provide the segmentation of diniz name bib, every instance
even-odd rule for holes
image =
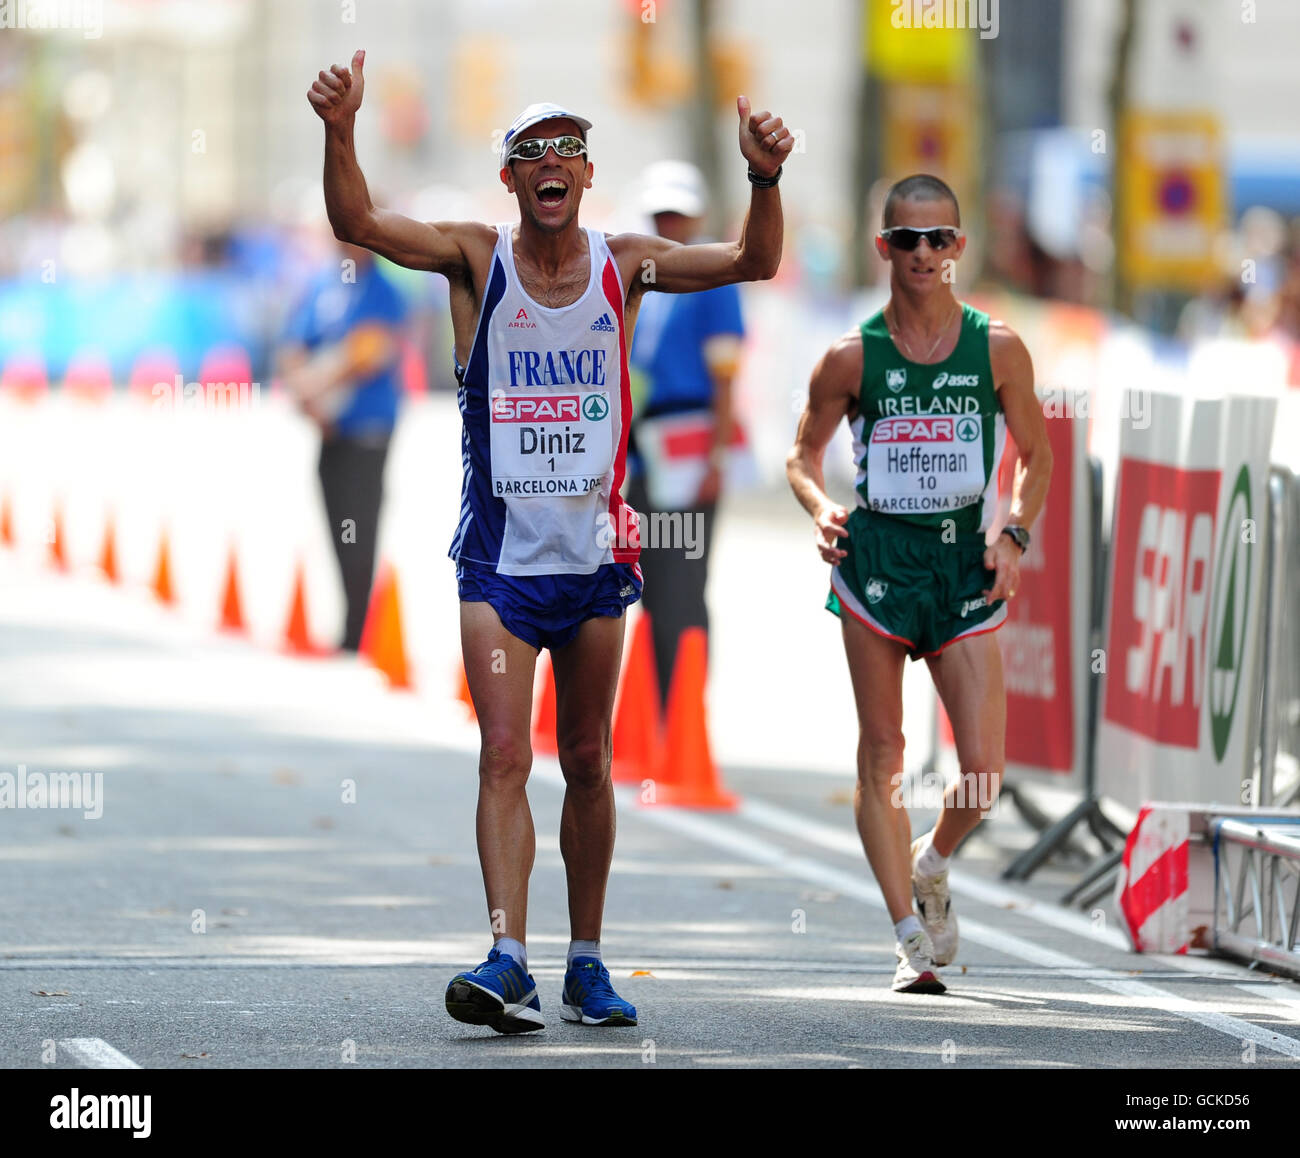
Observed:
[[[491,450],[493,494],[498,497],[532,495],[582,495],[597,489],[612,463],[615,450],[609,393],[600,390],[566,394],[519,392],[493,394],[491,410]]]

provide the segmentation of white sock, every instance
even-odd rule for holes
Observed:
[[[571,967],[575,958],[579,956],[595,958],[598,962],[602,960],[599,940],[571,940],[567,956],[566,967]]]
[[[917,858],[916,866],[919,873],[926,876],[935,876],[948,870],[950,858],[940,856],[934,848],[932,834],[927,834],[925,847]]]
[[[523,943],[511,938],[501,937],[494,942],[494,947],[500,952],[513,958],[526,972],[527,968],[527,951]]]
[[[897,940],[901,944],[912,934],[925,931],[917,915],[909,915],[894,925]]]

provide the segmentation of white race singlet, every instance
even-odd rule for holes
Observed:
[[[630,404],[622,278],[602,232],[585,229],[591,261],[587,290],[572,304],[558,308],[541,307],[522,288],[514,265],[511,224],[500,225],[468,366],[458,370],[464,476],[460,519],[449,553],[455,559],[490,566],[507,575],[591,574],[604,563],[636,563],[639,552],[635,531],[636,516],[618,494],[624,479]]]

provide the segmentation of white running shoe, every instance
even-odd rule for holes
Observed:
[[[899,960],[892,987],[895,992],[931,993],[936,994],[945,992],[946,987],[939,975],[933,959],[933,948],[927,933],[918,932],[910,935],[895,947]]]
[[[917,869],[917,860],[924,847],[924,836],[912,843],[911,852],[913,894],[918,913],[933,946],[935,964],[941,966],[950,965],[957,955],[958,943],[958,923],[956,914],[952,912],[947,870],[932,876],[920,874]]]

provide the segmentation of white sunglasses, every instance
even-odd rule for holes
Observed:
[[[562,158],[568,158],[587,155],[587,148],[584,141],[576,135],[563,135],[552,138],[528,138],[511,147],[506,157],[507,163],[517,159],[532,161],[541,159],[549,148],[553,147],[557,155]]]

